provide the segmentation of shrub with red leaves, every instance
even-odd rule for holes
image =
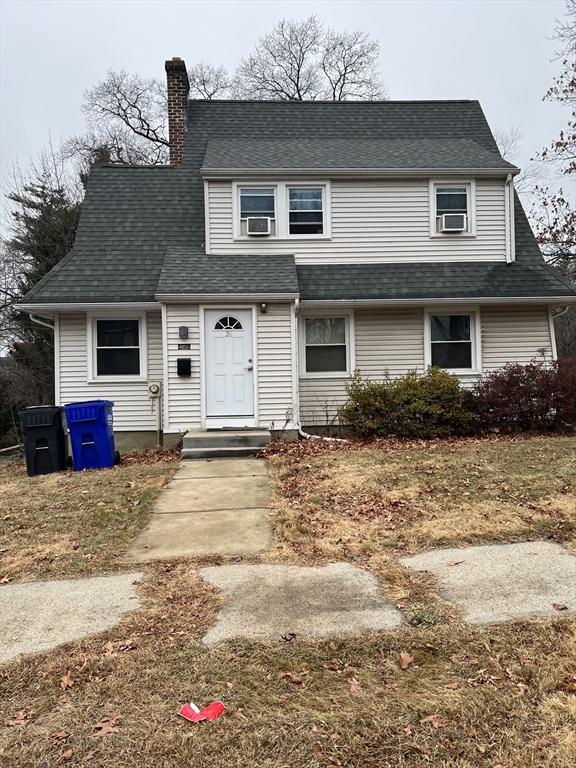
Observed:
[[[535,362],[526,365],[510,364],[483,377],[474,388],[472,395],[472,407],[478,420],[478,429],[499,429],[507,431],[515,431],[553,429],[576,425],[576,359],[564,359],[553,363]]]

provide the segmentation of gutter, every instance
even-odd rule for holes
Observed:
[[[274,301],[287,301],[291,302],[299,298],[299,293],[240,293],[188,294],[178,293],[180,294],[156,294],[156,298],[161,302],[179,303],[196,302],[216,302],[239,301],[253,302]]]
[[[340,307],[371,306],[398,306],[413,305],[417,306],[440,305],[459,305],[482,304],[486,305],[501,304],[534,304],[550,306],[562,306],[576,303],[576,294],[569,296],[551,296],[545,297],[541,296],[535,297],[528,296],[514,297],[455,297],[380,299],[376,298],[370,299],[333,299],[301,300],[300,304],[301,308],[325,307],[335,306]]]

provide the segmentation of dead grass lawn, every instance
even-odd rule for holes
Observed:
[[[196,576],[189,562],[150,566],[141,589],[146,606],[112,631],[6,666],[0,678],[0,723],[25,722],[0,728],[0,763],[16,768],[51,768],[62,764],[106,768],[141,768],[147,766],[206,768],[326,768],[337,765],[358,768],[468,768],[523,767],[571,768],[575,754],[576,697],[562,689],[575,671],[576,631],[563,620],[520,622],[485,629],[454,624],[431,627],[405,627],[397,631],[329,642],[307,643],[297,638],[266,646],[238,641],[207,648],[198,642],[220,606],[220,597]],[[224,718],[198,727],[176,717],[178,706],[191,699],[201,706],[220,697],[228,707]],[[96,726],[106,717],[112,717],[119,732],[98,737]],[[401,652],[407,652],[415,658],[405,671],[399,665]],[[69,674],[72,685],[63,690],[62,678]],[[288,671],[303,681],[301,685],[289,681]]]
[[[433,546],[548,537],[574,547],[576,438],[487,441],[331,449],[316,455],[302,450],[271,458],[275,494],[272,513],[276,524],[276,548],[265,560],[305,563],[350,560],[384,577],[387,591],[409,619],[399,630],[311,644],[298,637],[268,645],[236,641],[206,647],[199,641],[221,605],[221,596],[198,577],[196,561],[149,565],[139,591],[145,606],[108,632],[6,665],[0,672],[0,763],[16,768],[95,765],[99,768],[223,768],[572,768],[576,759],[576,695],[569,692],[576,669],[576,623],[566,618],[512,622],[488,627],[462,625],[451,608],[436,598],[432,582],[423,574],[409,573],[398,564],[399,556]],[[176,710],[187,700],[202,706],[219,697],[228,706],[224,718],[198,727],[176,717]],[[118,731],[98,737],[96,725],[109,716]],[[89,567],[108,567],[116,556],[97,552]],[[414,656],[407,669],[400,669],[400,653]],[[133,533],[125,520],[120,529],[124,543]],[[73,685],[63,689],[62,678],[69,673]],[[114,550],[114,535],[104,540]],[[289,672],[302,682],[290,682]]]
[[[28,478],[22,463],[0,468],[0,578],[12,581],[95,574],[117,569],[121,558],[131,540],[147,522],[152,502],[162,486],[171,477],[177,465],[174,461],[132,462],[109,469],[84,472],[67,472]]]

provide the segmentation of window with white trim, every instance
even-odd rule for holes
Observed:
[[[265,182],[233,182],[233,230],[235,239],[248,240],[265,243],[268,239],[329,239],[331,235],[330,218],[330,180],[306,183],[281,181]],[[257,230],[251,225],[251,235],[248,231],[248,221],[250,217],[270,219],[269,234],[265,230],[263,221],[257,223],[264,228]]]
[[[304,317],[304,373],[331,374],[345,374],[349,372],[350,347],[349,342],[349,317]]]
[[[434,183],[433,188],[434,222],[434,233],[439,234],[445,234],[449,236],[460,234],[470,234],[472,230],[473,218],[472,212],[471,183]],[[443,224],[455,219],[451,216],[460,214],[464,216],[465,225],[462,231],[445,231]]]
[[[320,187],[308,187],[299,186],[288,188],[288,230],[290,235],[321,235],[324,231],[324,189]]]
[[[476,330],[477,316],[476,312],[449,313],[440,312],[428,314],[429,330],[429,364],[438,367],[457,372],[473,371],[477,369],[478,363],[476,346],[477,328]]]
[[[141,332],[139,319],[129,318],[131,319],[95,319],[93,329],[94,351],[94,374],[99,377],[141,376]]]
[[[270,218],[270,232],[273,237],[276,233],[276,191],[275,187],[269,187],[241,186],[239,189],[240,235],[247,236],[247,220],[249,217],[266,218]]]

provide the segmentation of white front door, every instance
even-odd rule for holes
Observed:
[[[206,418],[229,418],[246,417],[250,419],[254,417],[254,391],[252,309],[216,310],[205,310],[205,342]]]

